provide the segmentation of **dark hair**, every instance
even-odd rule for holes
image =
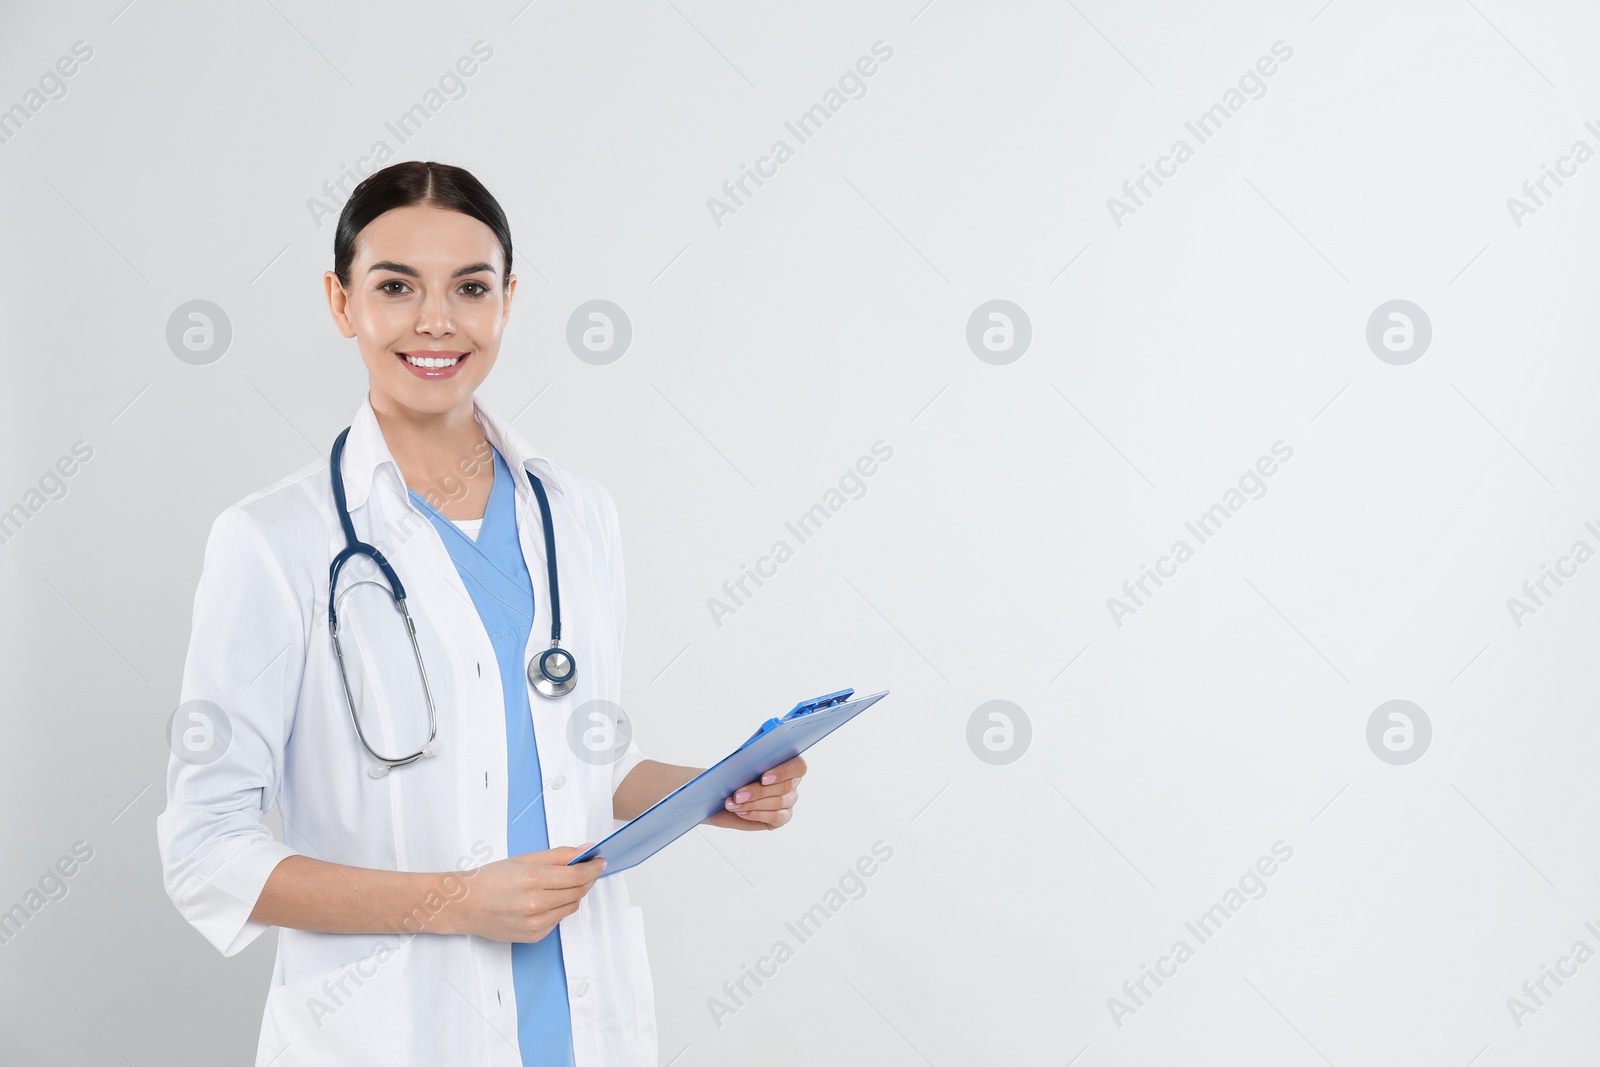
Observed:
[[[350,270],[355,239],[371,221],[390,210],[420,203],[460,212],[482,222],[492,230],[502,247],[505,261],[502,287],[508,284],[512,265],[512,244],[508,222],[500,204],[469,171],[452,165],[430,161],[408,161],[391,165],[370,175],[357,185],[342,209],[334,239],[334,271],[344,289],[350,289]]]

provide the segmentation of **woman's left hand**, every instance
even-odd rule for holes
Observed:
[[[790,821],[798,796],[798,786],[807,768],[805,760],[798,755],[766,771],[759,782],[753,782],[740,787],[725,801],[725,809],[707,820],[710,824],[739,829],[758,830],[778,829]]]

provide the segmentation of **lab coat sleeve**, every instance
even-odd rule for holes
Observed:
[[[248,918],[272,869],[295,850],[274,838],[261,819],[276,797],[305,661],[310,606],[296,596],[252,516],[239,505],[223,513],[212,526],[194,604],[193,626],[184,670],[178,719],[167,769],[167,808],[156,820],[165,889],[182,916],[227,957],[237,953],[269,927]],[[185,722],[204,729],[207,719],[217,738],[228,737],[217,758],[178,756]]]
[[[616,640],[618,659],[620,664],[624,642],[626,617],[625,584],[617,509],[609,492],[602,486],[600,490],[606,526],[606,545],[613,616],[616,624]],[[613,795],[627,776],[644,758],[635,737],[631,737],[627,749],[613,766],[612,791]]]

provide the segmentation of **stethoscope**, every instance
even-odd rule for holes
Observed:
[[[379,549],[358,539],[348,510],[341,466],[342,453],[350,428],[339,433],[329,457],[334,503],[347,544],[334,558],[330,566],[329,623],[341,681],[352,721],[361,744],[376,762],[367,773],[375,779],[387,775],[392,769],[438,753],[436,710],[419,646],[416,627],[406,604],[406,593],[398,575]],[[357,556],[367,556],[381,572],[394,603],[403,618],[419,670],[428,707],[430,732],[428,740],[420,750],[404,757],[386,757],[375,750],[364,734],[351,691],[339,637],[338,602],[359,584],[381,584],[370,580],[355,581],[342,593],[335,596],[339,574],[345,563]],[[541,482],[530,470],[527,474],[540,508],[547,559],[552,621],[551,646],[527,665],[527,678],[534,689],[543,696],[553,698],[569,693],[575,686],[576,666],[572,654],[560,646],[561,621],[553,524],[546,494]]]

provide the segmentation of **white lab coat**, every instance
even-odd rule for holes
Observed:
[[[351,722],[334,660],[326,607],[329,564],[345,542],[335,515],[326,458],[227,508],[212,526],[197,594],[180,700],[209,700],[224,712],[231,737],[223,757],[203,766],[173,757],[168,764],[168,806],[157,822],[166,889],[182,915],[225,955],[237,953],[268,928],[247,919],[272,868],[292,853],[360,867],[419,872],[461,871],[507,856],[507,759],[502,688],[494,650],[441,538],[412,502],[366,399],[353,420],[342,464],[356,535],[384,552],[403,582],[438,712],[440,754],[374,779]],[[510,944],[470,935],[345,935],[282,929],[263,1019],[257,1065],[520,1065]],[[557,549],[564,644],[579,665],[576,689],[557,700],[530,693],[551,846],[597,841],[613,830],[612,792],[643,756],[634,743],[611,765],[578,759],[567,740],[568,716],[591,699],[619,702],[624,590],[615,506],[593,477],[538,454],[509,426],[476,406],[478,420],[515,475],[518,530],[538,606],[525,662],[549,644],[548,578],[539,508],[523,470],[536,473],[547,486]],[[598,880],[575,913],[560,922],[577,1067],[657,1064],[653,995],[642,924],[620,873]],[[380,680],[417,674],[410,646],[393,640],[373,649],[349,629],[340,631],[347,658],[360,656],[351,684],[369,741],[386,756],[414,752],[427,738],[426,705],[390,706]],[[278,842],[260,820],[274,803],[282,816],[285,840]]]

